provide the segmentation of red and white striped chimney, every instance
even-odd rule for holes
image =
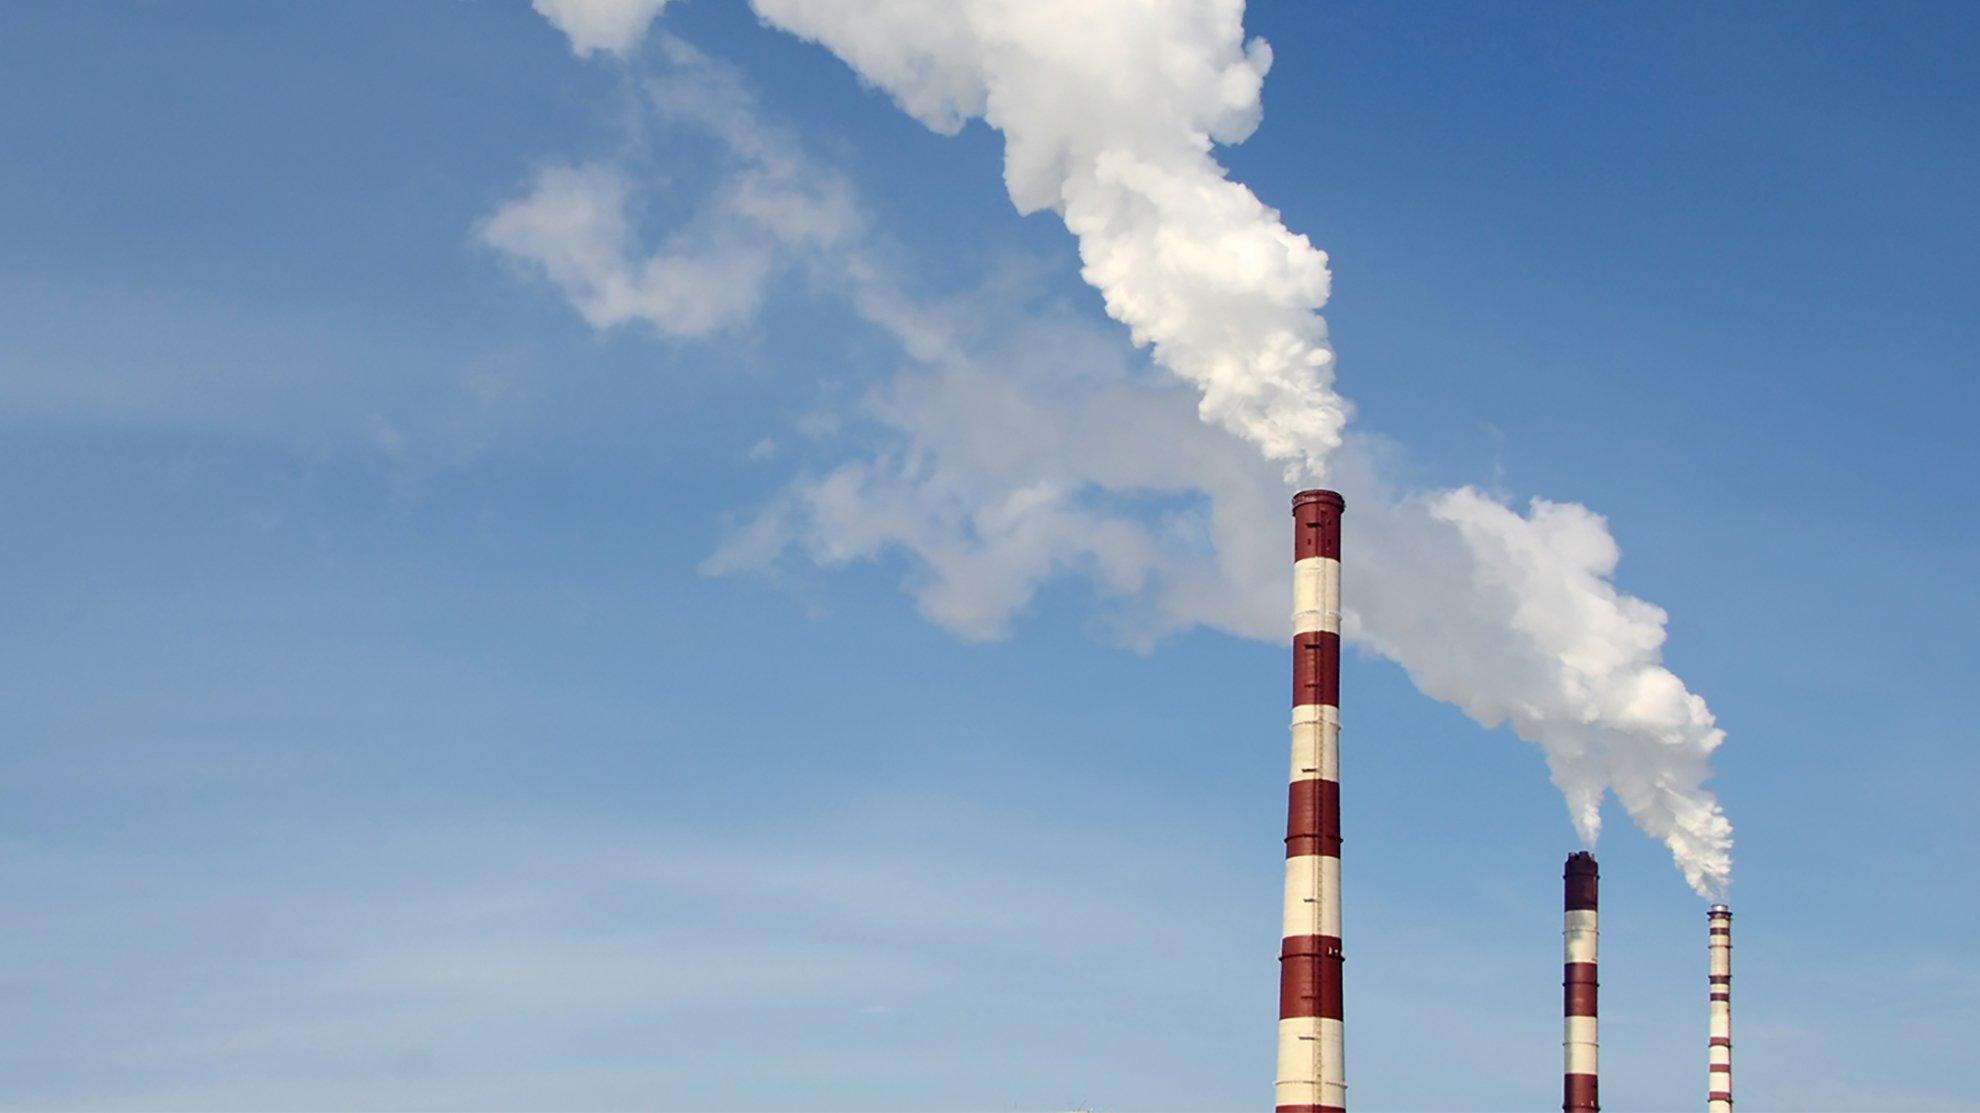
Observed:
[[[1292,735],[1287,833],[1276,1104],[1276,1113],[1344,1113],[1346,1088],[1343,1059],[1338,764],[1338,675],[1340,652],[1340,518],[1345,502],[1335,491],[1309,490],[1295,494]]]
[[[1708,912],[1709,934],[1709,974],[1708,1113],[1732,1113],[1730,992],[1731,988],[1731,913],[1727,905],[1715,904]]]
[[[1597,989],[1598,937],[1598,866],[1591,853],[1582,850],[1567,857],[1564,875],[1564,1113],[1593,1113],[1599,1109]]]

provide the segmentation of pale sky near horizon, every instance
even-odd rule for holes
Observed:
[[[775,513],[781,491],[848,465],[918,466],[893,423],[906,411],[969,425],[956,366],[1034,398],[1101,398],[1094,421],[1171,418],[1194,407],[1105,314],[1059,221],[1012,210],[994,132],[930,133],[820,48],[757,24],[743,4],[678,0],[625,58],[585,57],[527,4],[0,6],[0,1106],[7,1109],[1225,1109],[1260,1107],[1271,1095],[1285,749],[1285,649],[1201,626],[1137,635],[1146,611],[1048,548],[946,554],[973,572],[958,595],[929,567],[948,537],[904,508],[756,570],[721,556],[809,522]],[[1980,1109],[1973,737],[1974,449],[1980,14],[1965,5],[1612,8],[1258,3],[1245,22],[1274,49],[1259,131],[1217,157],[1330,257],[1340,386],[1404,483],[1578,502],[1605,516],[1622,553],[1616,584],[1669,612],[1665,657],[1729,733],[1712,782],[1736,828],[1736,1083],[1741,1110]],[[1536,749],[1420,694],[1394,663],[1351,653],[1343,672],[1348,1078],[1357,1109],[1532,1109],[1559,1101],[1559,867],[1577,840]],[[1703,1104],[1706,906],[1615,806],[1603,834],[1603,1106],[1619,1113]],[[621,190],[631,242],[705,263],[625,313],[517,263],[494,220],[544,182]],[[786,244],[839,235],[858,249],[782,255],[726,223],[738,166],[802,183],[819,205],[778,214]],[[1116,507],[1188,535],[1187,498]],[[927,552],[856,545],[862,527],[925,533]]]

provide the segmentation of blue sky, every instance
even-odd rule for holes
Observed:
[[[1120,611],[1082,575],[1054,576],[988,641],[924,617],[928,570],[896,548],[840,563],[785,558],[768,574],[707,575],[707,562],[797,478],[888,448],[863,406],[911,361],[821,263],[778,272],[758,313],[697,339],[592,323],[477,231],[548,167],[612,165],[635,190],[641,242],[665,243],[723,183],[721,136],[656,109],[645,81],[714,74],[864,215],[868,248],[899,288],[982,331],[977,358],[1014,375],[1076,359],[1142,382],[1146,359],[1105,315],[1058,220],[1012,210],[995,132],[933,135],[816,46],[759,26],[740,5],[687,0],[661,24],[709,62],[686,70],[655,35],[628,61],[583,60],[528,6],[7,5],[0,23],[0,963],[0,1104],[13,1108],[1235,1109],[1264,1102],[1272,1079],[1286,670],[1283,648],[1201,627],[1125,647]],[[1980,976],[1964,862],[1976,842],[1971,687],[1976,290],[1976,15],[1968,7],[1787,5],[1633,13],[1571,5],[1409,7],[1259,4],[1245,23],[1275,49],[1258,133],[1219,157],[1332,259],[1329,323],[1358,426],[1404,446],[1408,481],[1577,501],[1604,514],[1623,553],[1617,584],[1670,612],[1665,658],[1728,730],[1713,783],[1737,829],[1737,1084],[1743,1109],[1964,1109],[1980,1104]],[[1576,839],[1536,749],[1419,694],[1398,666],[1364,653],[1344,663],[1348,1079],[1358,1108],[1542,1108],[1558,1094],[1558,865]],[[1704,1085],[1704,905],[1615,808],[1604,836],[1604,1106],[1616,1110],[1694,1107]]]

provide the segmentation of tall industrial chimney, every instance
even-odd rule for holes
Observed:
[[[1295,494],[1292,734],[1287,834],[1276,1104],[1276,1113],[1345,1113],[1338,787],[1338,675],[1340,652],[1340,518],[1345,502],[1335,491],[1309,490]]]
[[[1598,960],[1598,866],[1591,853],[1582,851],[1569,855],[1564,867],[1564,1113],[1593,1113],[1599,1109],[1598,1076],[1597,964]]]
[[[1731,986],[1731,913],[1727,905],[1716,904],[1708,911],[1709,976],[1708,1113],[1732,1113],[1730,992]]]

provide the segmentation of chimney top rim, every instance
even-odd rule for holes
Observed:
[[[1339,493],[1331,490],[1318,488],[1299,491],[1292,496],[1292,504],[1295,508],[1312,503],[1330,504],[1337,509],[1344,509],[1345,500]]]

